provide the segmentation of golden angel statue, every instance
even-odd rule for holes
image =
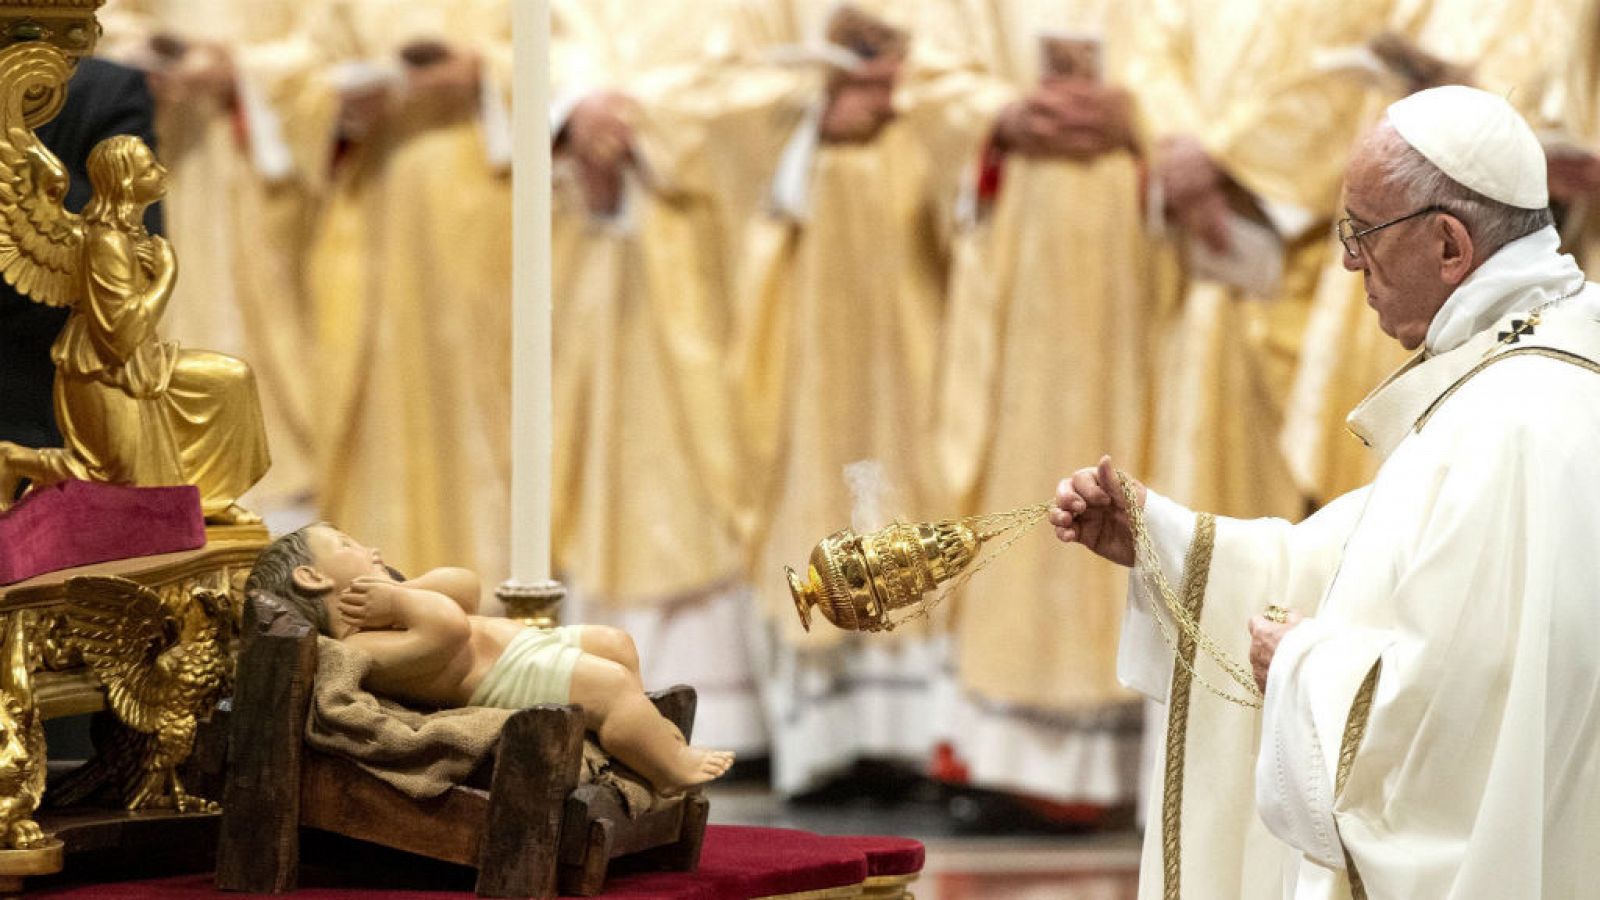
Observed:
[[[232,629],[223,627],[233,613],[227,593],[197,590],[186,596],[178,592],[166,597],[127,579],[95,576],[68,579],[68,645],[76,648],[106,691],[108,705],[123,726],[97,756],[51,789],[51,803],[68,805],[108,787],[119,792],[128,810],[167,807],[183,812],[216,811],[217,804],[186,792],[176,770],[192,753],[198,722],[207,718],[224,693],[231,665],[221,636]]]
[[[179,274],[172,247],[164,238],[149,234],[142,224],[144,209],[164,196],[166,171],[146,144],[134,136],[115,136],[94,147],[87,164],[94,195],[81,217],[63,208],[67,172],[31,130],[55,112],[35,109],[38,97],[62,91],[72,63],[56,48],[31,43],[0,51],[0,276],[35,301],[73,310],[51,352],[56,367],[54,405],[64,447],[35,449],[0,441],[0,511],[8,507],[22,478],[40,487],[69,479],[147,486],[196,485],[208,523],[229,524],[255,520],[235,501],[267,471],[269,459],[253,374],[244,362],[218,353],[182,349],[160,338],[157,328]]]

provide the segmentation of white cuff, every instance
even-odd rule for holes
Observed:
[[[250,161],[257,172],[268,183],[280,183],[288,179],[295,170],[294,157],[283,135],[282,120],[253,78],[245,71],[237,71],[235,81],[240,110],[245,122],[245,129],[248,136]]]
[[[794,221],[805,221],[809,216],[811,172],[820,140],[820,120],[824,109],[819,102],[808,109],[782,153],[769,193],[769,209]]]
[[[500,83],[486,73],[480,77],[480,120],[488,165],[495,171],[503,173],[510,171],[514,157],[514,134],[511,111]],[[552,128],[551,135],[557,132]]]
[[[1319,217],[1311,211],[1293,204],[1262,198],[1258,198],[1262,210],[1278,235],[1282,238],[1285,243],[1290,243],[1305,235],[1319,221]]]
[[[549,115],[552,140],[561,133],[576,106],[592,92],[586,85],[570,86],[553,96],[550,103]]]

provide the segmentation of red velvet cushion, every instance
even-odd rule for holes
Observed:
[[[866,855],[869,869],[869,877],[910,875],[921,871],[925,862],[925,848],[921,842],[913,839],[889,836],[849,836],[836,838]]]
[[[158,487],[129,487],[69,480],[51,487],[33,491],[0,518],[0,585],[16,583],[44,573],[103,562],[203,548],[206,540],[198,489],[192,486]]]

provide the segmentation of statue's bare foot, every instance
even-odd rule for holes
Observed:
[[[673,796],[687,789],[713,780],[727,773],[734,760],[734,753],[727,751],[719,751],[690,746],[686,746],[678,749],[676,758],[669,774],[669,783],[657,785],[658,792],[665,796]]]
[[[223,526],[236,525],[249,525],[262,523],[261,517],[234,502],[222,511],[206,516],[206,524]]]

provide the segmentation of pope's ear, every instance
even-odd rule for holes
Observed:
[[[333,588],[332,579],[310,565],[300,565],[293,570],[291,576],[292,580],[297,587],[308,593],[321,593]]]
[[[1471,274],[1477,262],[1475,245],[1469,231],[1462,221],[1449,213],[1437,217],[1441,231],[1441,278],[1453,287],[1458,286]]]

